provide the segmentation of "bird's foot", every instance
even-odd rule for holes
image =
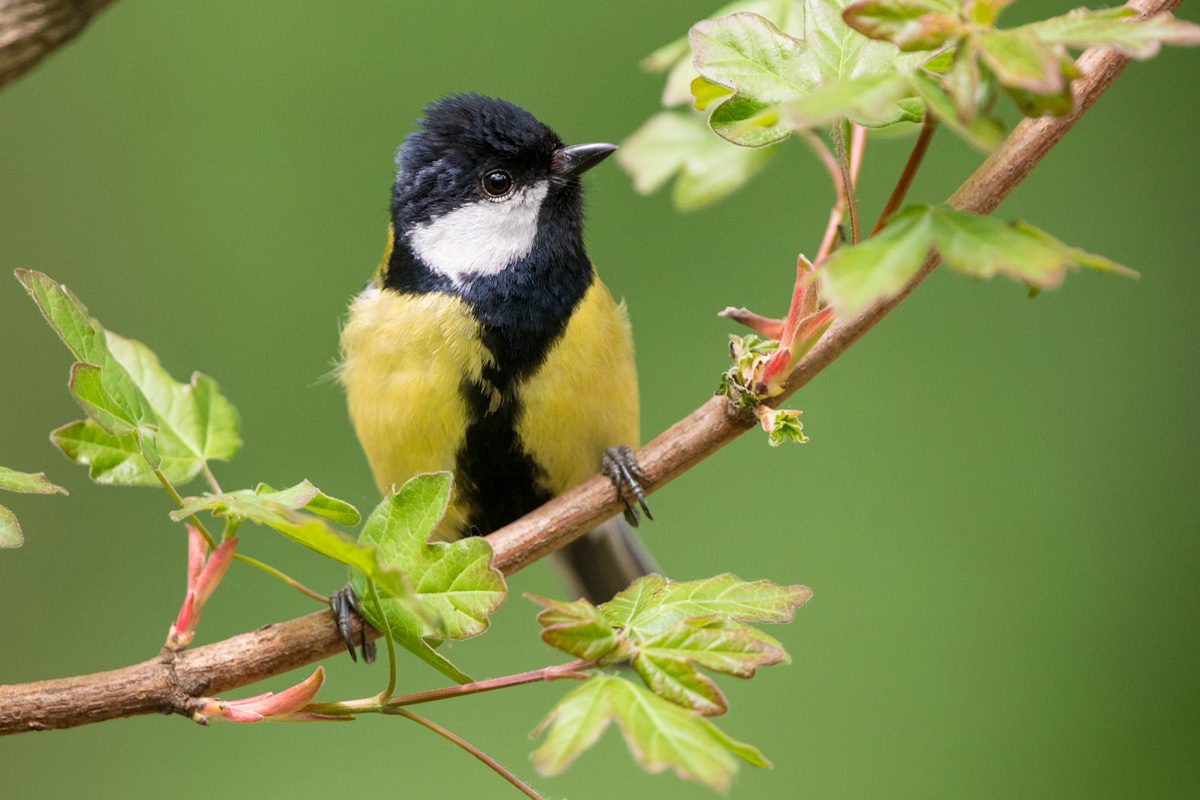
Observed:
[[[625,505],[624,516],[631,526],[638,527],[640,520],[639,513],[632,501],[636,501],[648,520],[654,519],[646,503],[645,487],[653,483],[643,472],[632,449],[624,444],[606,449],[601,459],[601,472],[612,481],[618,497]]]
[[[357,621],[361,636],[361,649],[364,662],[369,664],[374,662],[376,655],[375,643],[366,639],[366,622],[361,612],[358,597],[348,582],[344,587],[331,595],[330,604],[337,627],[344,639],[348,650],[353,660],[357,661],[353,637],[354,622]]]

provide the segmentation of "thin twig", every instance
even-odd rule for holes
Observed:
[[[389,681],[385,690],[378,698],[385,703],[394,693],[397,681],[397,671],[395,647],[389,619],[383,610],[383,606],[374,581],[368,578],[368,585],[373,602],[383,618],[384,627],[383,632],[386,642],[389,660]],[[364,644],[364,660],[366,657],[366,648]]]
[[[455,734],[428,719],[402,708],[396,708],[387,712],[405,717],[449,740],[478,759],[502,777],[520,791],[533,800],[544,800],[541,796],[494,760],[477,748]]]
[[[845,196],[841,171],[836,160],[825,144],[812,131],[804,130],[799,133],[817,156],[829,174],[835,190],[835,199],[824,234],[813,263],[819,265],[832,250],[837,239],[841,223],[845,213]]]
[[[180,508],[184,508],[184,501],[178,492],[168,480],[160,469],[153,469],[153,474],[156,476],[160,483]],[[200,520],[193,513],[186,518],[192,523],[205,539],[210,549],[215,550],[218,545],[214,538]]]
[[[851,176],[850,166],[841,123],[833,127],[837,158],[845,193],[846,205],[850,216],[852,236],[851,243],[857,245],[860,241],[860,227],[854,182]]]
[[[104,673],[0,687],[0,734],[71,727],[105,720],[151,713],[192,714],[191,697],[210,696],[255,683],[345,651],[344,643],[328,609],[178,653],[162,654],[140,664]],[[1068,117],[1025,120],[948,201],[957,209],[988,215],[1018,185],[1114,81],[1129,61],[1111,50],[1097,47],[1085,53],[1077,63],[1083,77],[1072,83],[1077,110]],[[532,513],[486,537],[493,550],[492,566],[509,575],[562,547],[623,510],[609,479],[598,476],[551,500]],[[639,462],[653,482],[648,491],[656,491],[758,424],[754,416],[737,412],[723,397],[714,397],[638,451]],[[871,307],[858,316],[835,325],[803,359],[775,403],[783,401],[827,367],[901,302],[937,265],[930,260],[899,296]],[[1181,0],[1134,0],[1128,5],[1145,16],[1177,8]]]
[[[812,131],[804,130],[799,133],[810,146],[829,174],[835,190],[836,199],[831,211],[824,235],[812,263],[819,265],[831,252],[837,241],[840,229],[846,213],[846,198],[843,189],[843,176],[837,160],[822,141]],[[861,126],[853,125],[850,155],[850,182],[856,184],[863,160],[866,142],[866,129]]]
[[[435,690],[398,696],[389,700],[388,705],[397,707],[419,704],[454,697],[465,696],[498,689],[538,682],[571,679],[583,680],[589,678],[582,671],[596,666],[597,662],[581,660],[565,664],[513,675]]]
[[[224,494],[211,469],[206,461],[201,462],[203,472],[214,493],[219,495]]]
[[[235,554],[233,559],[258,569],[280,580],[292,588],[325,605],[329,604],[329,597],[310,589],[281,571],[265,563],[251,557],[240,554]]]
[[[467,696],[500,689],[540,682],[568,679],[584,680],[591,676],[580,671],[595,667],[598,662],[580,660],[537,670],[433,690],[396,696],[381,702],[379,696],[357,700],[317,703],[311,703],[304,707],[305,712],[336,716],[347,716],[365,713],[385,713],[385,708],[396,708],[458,697]]]
[[[924,117],[922,127],[905,167],[887,203],[870,235],[874,236],[885,224],[888,219],[900,208],[909,190],[926,153],[937,127],[937,120],[927,112]]]
[[[851,132],[850,157],[851,183],[856,186],[864,157],[868,131],[865,127],[852,123]]]

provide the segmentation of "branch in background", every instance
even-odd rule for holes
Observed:
[[[113,0],[0,0],[0,87],[5,86],[31,69],[50,53],[76,36],[92,19],[97,13],[110,4]]]
[[[802,129],[796,132],[804,138],[825,167],[829,174],[837,195],[835,203],[830,212],[830,216],[824,236],[812,263],[818,265],[831,253],[839,235],[847,207],[847,194],[844,188],[843,174],[839,162],[819,138],[811,130]],[[867,129],[858,125],[852,125],[852,135],[850,153],[850,180],[852,184],[856,182],[861,166],[865,150]]]
[[[342,652],[344,645],[328,611],[321,611],[180,653],[167,653],[131,667],[93,675],[0,687],[0,734],[71,727],[114,718],[153,713],[191,713],[190,697],[211,696],[252,684]],[[1094,103],[1130,61],[1104,48],[1086,51],[1077,64],[1083,76],[1072,84],[1077,109],[1070,117],[1026,119],[949,200],[954,208],[989,215]],[[487,537],[494,551],[493,564],[508,576],[570,542],[623,509],[607,478],[597,476]],[[757,424],[753,412],[735,412],[725,397],[714,397],[645,446],[638,454],[643,469],[654,482],[651,491],[659,489]],[[938,265],[932,257],[898,297],[874,305],[858,316],[834,325],[794,371],[783,394],[771,400],[773,406],[800,389],[880,321]],[[1134,0],[1127,5],[1145,15],[1177,9],[1182,0]]]
[[[937,126],[937,120],[927,112],[924,117],[920,132],[900,178],[870,235],[873,236],[881,230],[892,215],[900,209],[931,142]]]

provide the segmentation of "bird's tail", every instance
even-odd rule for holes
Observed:
[[[621,517],[615,517],[597,527],[555,553],[554,562],[569,584],[574,596],[582,596],[594,604],[605,603],[639,577],[659,571],[658,566],[640,539]]]

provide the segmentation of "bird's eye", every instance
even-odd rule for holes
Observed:
[[[500,170],[493,170],[486,174],[483,179],[482,184],[484,191],[489,195],[493,197],[501,197],[507,194],[511,190],[513,183],[512,177],[507,172]]]

